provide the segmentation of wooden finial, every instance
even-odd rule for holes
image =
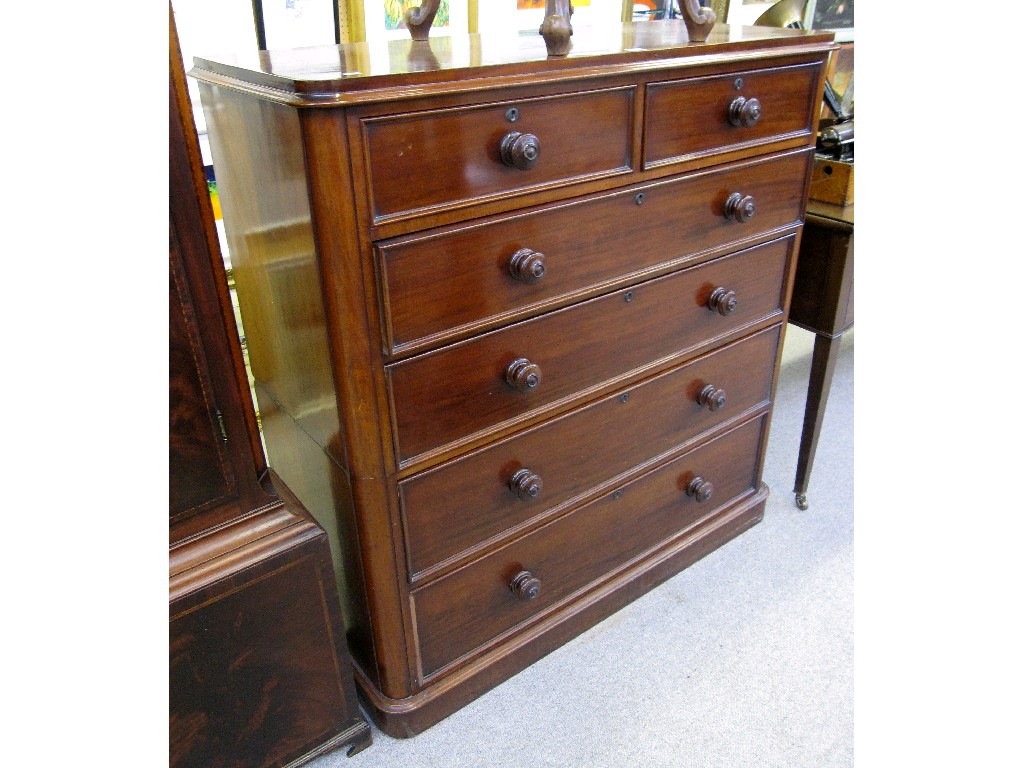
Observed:
[[[410,31],[413,40],[423,41],[428,39],[430,28],[439,9],[441,0],[423,0],[420,6],[406,9],[404,16],[405,22]]]
[[[545,41],[548,55],[558,57],[567,55],[572,46],[570,38],[573,32],[570,21],[573,10],[570,0],[547,0],[546,7],[546,14],[539,31]]]
[[[717,17],[712,9],[699,6],[698,0],[681,0],[684,21],[687,28],[690,42],[705,42],[710,34]]]

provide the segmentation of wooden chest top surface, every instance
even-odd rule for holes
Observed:
[[[193,74],[204,78],[221,77],[236,81],[236,86],[261,91],[266,97],[309,106],[328,105],[396,97],[393,93],[377,94],[373,92],[404,87],[422,96],[439,86],[448,92],[474,88],[465,81],[486,80],[488,89],[510,84],[517,79],[529,78],[530,82],[579,76],[589,68],[596,68],[603,75],[709,63],[709,57],[742,59],[747,54],[763,57],[773,48],[781,55],[793,55],[804,45],[811,51],[833,46],[833,33],[718,24],[705,43],[690,43],[684,23],[670,19],[654,24],[623,24],[597,28],[574,27],[572,51],[565,57],[548,57],[543,39],[539,35],[520,35],[513,30],[503,34],[433,37],[428,41],[396,40],[376,45],[362,43],[228,54],[212,58],[196,58]]]

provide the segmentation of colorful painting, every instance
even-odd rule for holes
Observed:
[[[517,9],[521,10],[546,9],[546,0],[517,0]],[[572,0],[572,4],[574,8],[586,7],[591,5],[591,0]]]
[[[422,3],[409,0],[384,0],[385,28],[390,30],[408,29],[404,20],[405,11],[411,7],[417,7]],[[449,0],[442,0],[431,27],[447,27],[450,23],[450,11]]]

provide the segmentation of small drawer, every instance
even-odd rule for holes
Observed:
[[[614,194],[593,196],[581,202],[548,206],[529,213],[502,217],[384,242],[378,246],[389,350],[392,354],[461,332],[464,336],[536,307],[697,253],[800,221],[805,182],[813,156],[812,150],[800,150],[764,160],[750,161],[720,170],[700,172]],[[726,216],[726,203],[734,193],[753,200],[755,215],[742,221]]]
[[[648,85],[644,145],[644,169],[669,163],[682,162],[700,157],[761,146],[787,138],[805,137],[810,141],[820,99],[817,89],[819,64],[808,64],[657,83]]]
[[[590,391],[615,385],[620,378],[666,367],[698,352],[700,348],[757,323],[781,316],[789,266],[793,255],[794,236],[788,236],[559,310],[457,344],[386,366],[392,400],[397,449],[404,464],[434,449],[477,437],[499,425],[511,426]]]
[[[570,94],[363,119],[364,141],[374,221],[379,223],[400,215],[424,213],[517,192],[560,185],[631,171],[631,129],[635,87]]]
[[[496,639],[500,635],[539,616],[560,602],[670,540],[675,535],[756,489],[764,417],[757,418],[721,435],[710,442],[540,528],[412,593],[422,676],[427,677]]]
[[[601,484],[663,454],[691,438],[768,402],[781,327],[774,326],[624,391],[616,393],[560,418],[401,482],[399,486],[413,580],[422,571],[477,544],[568,503]]]

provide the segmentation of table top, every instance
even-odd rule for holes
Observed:
[[[429,41],[394,40],[374,45],[362,43],[283,50],[249,51],[206,58],[196,57],[192,76],[207,80],[229,78],[233,87],[277,92],[282,100],[312,105],[358,100],[367,90],[399,87],[425,89],[437,83],[489,79],[541,78],[556,79],[560,76],[578,76],[581,68],[593,67],[630,72],[700,64],[718,58],[741,60],[750,55],[763,56],[766,50],[785,55],[835,49],[832,32],[716,24],[706,43],[691,42],[681,19],[651,23],[611,25],[606,29],[581,26],[574,30],[572,51],[565,57],[549,57],[540,34],[522,35],[515,32],[430,37]]]
[[[807,221],[825,224],[834,223],[848,226],[853,229],[854,223],[854,204],[843,206],[810,199],[807,205]]]

